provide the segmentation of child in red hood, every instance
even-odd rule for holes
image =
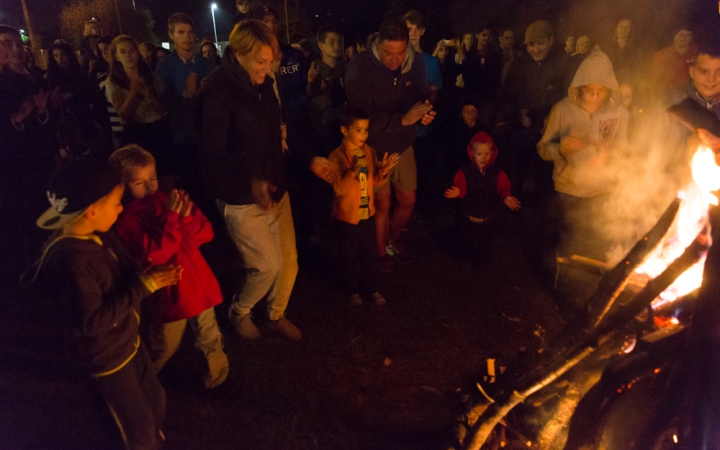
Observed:
[[[214,235],[211,224],[183,191],[173,190],[169,196],[159,191],[154,158],[150,153],[134,144],[115,151],[110,158],[111,163],[122,173],[122,180],[129,198],[116,225],[116,232],[126,244],[132,256],[144,267],[168,264],[182,264],[184,271],[182,280],[175,286],[156,292],[142,313],[150,324],[146,343],[156,372],[160,370],[178,348],[185,328],[189,323],[194,335],[195,345],[205,356],[209,369],[204,378],[204,384],[208,389],[224,383],[229,371],[228,359],[223,350],[223,339],[217,323],[213,307],[221,303],[223,298],[219,285],[213,273],[199,251],[199,246],[212,240]]]
[[[455,198],[462,199],[463,214],[468,218],[468,242],[473,251],[478,250],[487,234],[486,229],[490,218],[499,214],[501,202],[513,212],[520,208],[520,203],[517,198],[511,196],[511,184],[505,172],[494,164],[498,154],[498,150],[491,136],[484,132],[478,132],[471,139],[467,149],[469,158],[455,175],[453,182],[453,186],[445,191],[445,197],[450,199]]]

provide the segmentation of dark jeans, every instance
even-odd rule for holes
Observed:
[[[343,287],[348,294],[356,294],[361,292],[371,294],[378,291],[378,276],[376,263],[378,259],[376,236],[375,217],[361,221],[356,225],[337,220],[340,259],[343,278]],[[360,270],[358,274],[358,262]]]
[[[120,370],[109,375],[94,378],[96,388],[100,391],[125,443],[125,447],[130,450],[154,450],[159,448],[163,440],[160,429],[165,416],[166,400],[165,392],[153,370],[149,356],[145,346],[141,344],[136,355]]]
[[[508,147],[509,151],[506,160],[508,165],[507,172],[512,185],[513,195],[525,201],[528,194],[533,193],[539,199],[546,197],[553,191],[552,168],[552,163],[543,160],[538,156],[537,145],[542,136],[541,130],[533,127],[517,129],[509,138]],[[530,181],[530,189],[525,189],[526,181]]]

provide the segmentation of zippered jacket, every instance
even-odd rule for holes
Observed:
[[[40,263],[40,270],[46,283],[59,319],[67,330],[66,346],[72,364],[87,374],[97,376],[109,375],[119,370],[135,356],[140,344],[140,339],[138,334],[140,302],[154,290],[152,282],[140,274],[139,267],[129,256],[123,245],[113,233],[97,233],[86,237],[61,236],[49,245]]]
[[[218,282],[199,250],[200,245],[211,241],[214,236],[213,227],[197,206],[193,205],[189,216],[181,217],[175,212],[166,210],[167,195],[159,191],[153,195],[130,202],[126,207],[116,223],[115,228],[120,238],[125,242],[132,257],[139,263],[148,267],[161,264],[177,264],[183,268],[183,276],[176,285],[166,287],[153,294],[152,298],[148,300],[144,311],[154,323],[167,323],[193,317],[221,303],[223,298]]]
[[[287,190],[287,183],[282,145],[280,105],[274,90],[272,77],[267,76],[261,85],[253,85],[247,72],[239,64],[231,52],[226,52],[221,65],[208,76],[194,100],[193,110],[200,150],[200,171],[206,190],[211,197],[232,205],[243,205],[255,203],[250,187],[253,179],[268,181],[277,188],[271,195],[274,201],[279,201]]]
[[[349,103],[365,110],[370,117],[368,144],[375,149],[380,159],[386,153],[402,153],[412,145],[416,138],[415,124],[403,127],[402,118],[415,103],[429,100],[430,90],[423,58],[416,58],[412,46],[408,45],[405,61],[397,71],[392,71],[381,62],[377,43],[375,41],[367,51],[361,53],[349,63],[346,74],[346,92]]]

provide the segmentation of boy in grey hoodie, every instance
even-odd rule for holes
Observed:
[[[580,237],[581,241],[590,242],[598,236],[591,228],[593,220],[591,216],[604,201],[616,185],[617,159],[627,146],[628,111],[621,101],[617,82],[611,62],[605,54],[594,50],[580,65],[568,90],[568,97],[555,104],[550,113],[544,134],[537,146],[540,157],[554,163],[553,177],[555,189],[558,195],[564,223],[568,224],[568,217],[581,212],[584,218],[573,222],[587,224],[584,226],[568,226],[571,238]]]
[[[612,191],[615,181],[615,157],[627,146],[628,111],[621,101],[617,83],[610,60],[603,52],[595,51],[590,54],[579,67],[568,91],[568,96],[556,104],[551,111],[544,134],[537,146],[539,154],[543,159],[554,163],[553,178],[557,192],[577,197],[588,198]]]

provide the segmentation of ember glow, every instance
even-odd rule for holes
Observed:
[[[705,226],[709,227],[708,212],[710,205],[718,205],[718,198],[711,193],[720,189],[720,168],[715,162],[715,156],[712,150],[702,145],[695,152],[691,164],[693,179],[684,190],[678,193],[678,197],[683,200],[675,220],[663,242],[649,254],[647,260],[635,271],[639,275],[651,280],[659,275],[693,242]],[[701,287],[705,260],[705,257],[685,272],[653,302],[653,308],[657,308],[692,292]]]

